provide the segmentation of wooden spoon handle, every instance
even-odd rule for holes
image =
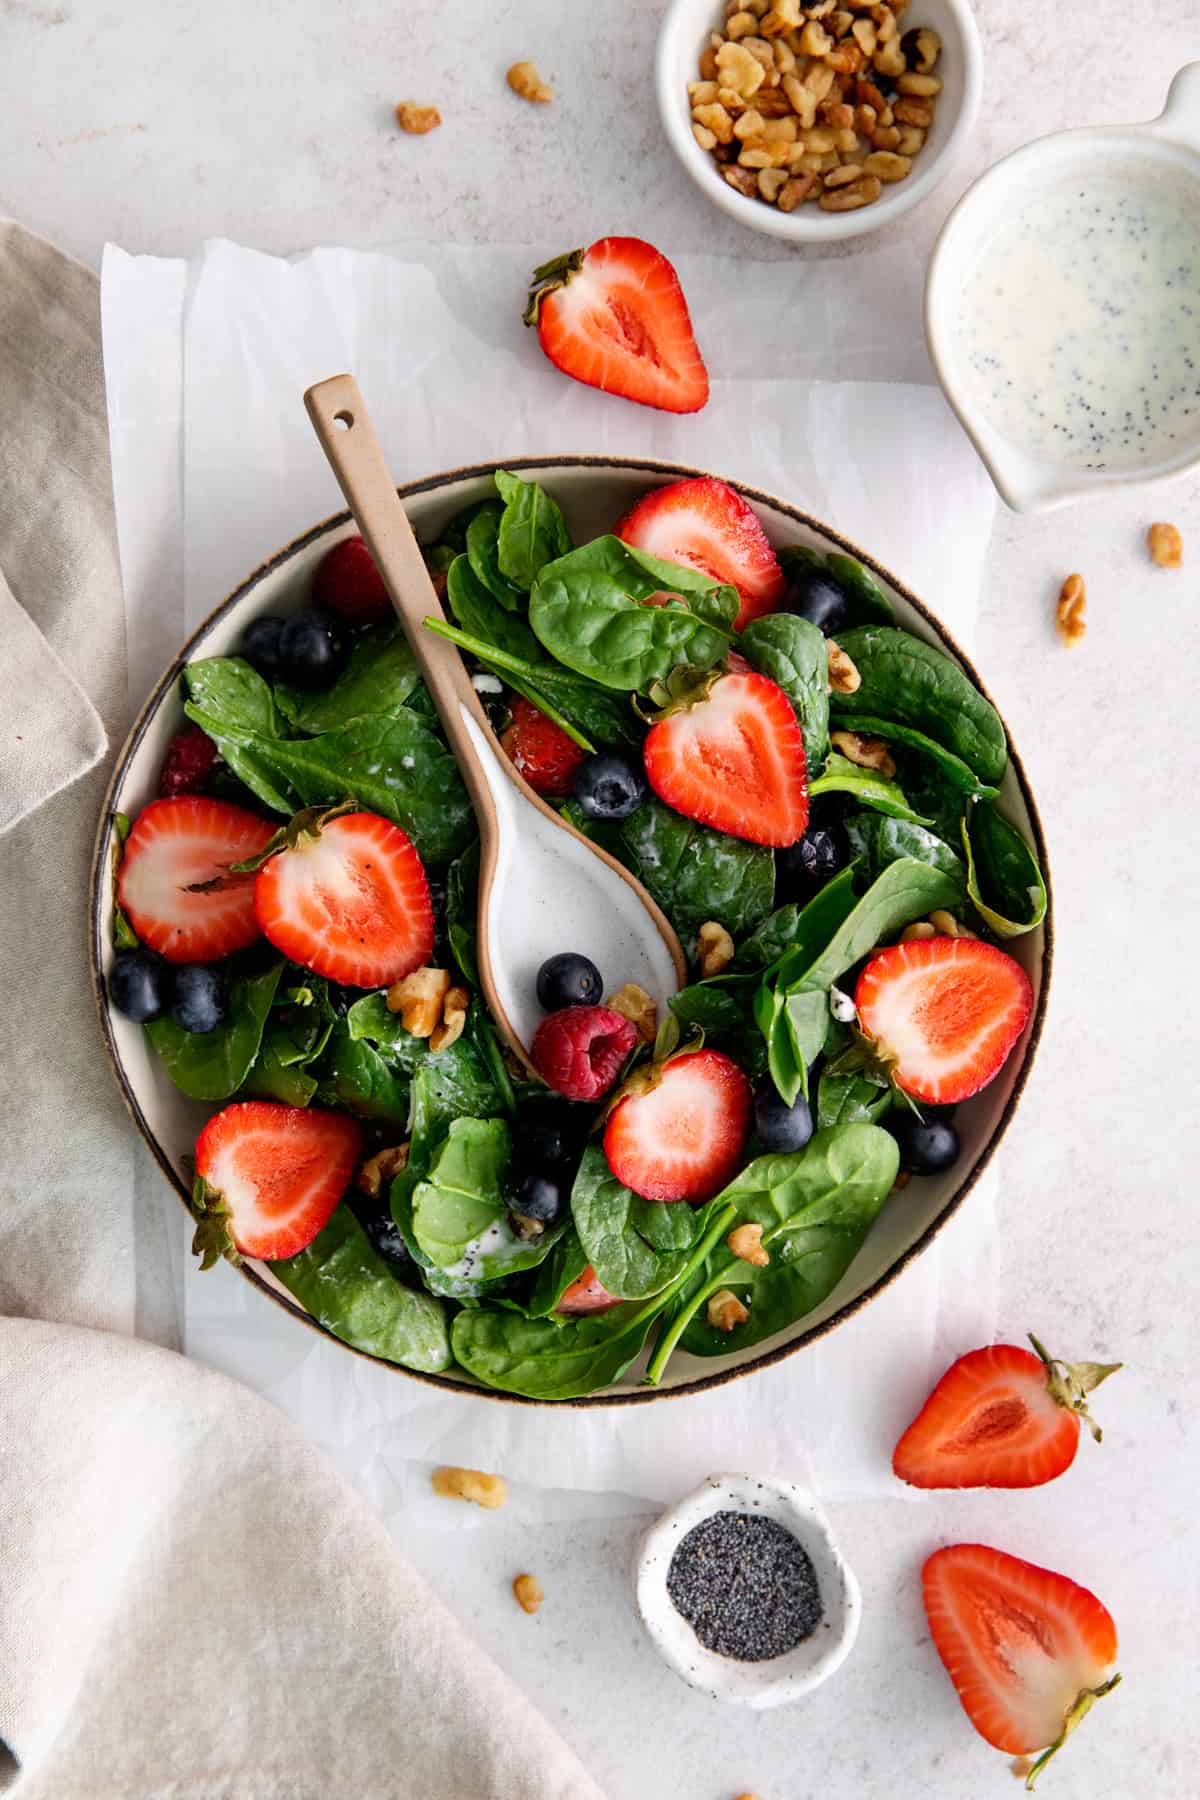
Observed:
[[[320,382],[305,392],[305,405],[318,438],[383,579],[465,779],[482,829],[491,825],[495,810],[486,778],[463,718],[464,708],[488,734],[488,722],[457,648],[424,628],[424,619],[445,617],[390,471],[380,442],[355,379],[346,373]]]

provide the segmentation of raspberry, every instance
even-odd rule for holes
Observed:
[[[328,609],[351,625],[363,625],[392,617],[393,609],[387,590],[365,543],[359,535],[341,541],[329,550],[318,565],[314,575],[311,600],[314,607]]]
[[[575,773],[586,759],[585,753],[551,720],[523,697],[515,697],[512,703],[512,721],[501,736],[501,745],[519,773],[538,794],[561,797],[571,794]]]
[[[570,1006],[549,1015],[539,1026],[530,1049],[533,1063],[548,1085],[570,1100],[589,1101],[598,1099],[611,1088],[627,1057],[639,1040],[636,1028],[630,1020],[604,1006]]]
[[[189,723],[172,737],[159,775],[158,794],[165,798],[199,792],[217,759],[217,747],[198,725]]]

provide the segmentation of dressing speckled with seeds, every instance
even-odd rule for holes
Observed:
[[[1021,446],[1085,470],[1124,469],[1170,456],[1200,438],[1200,223],[1175,188],[1103,177],[1058,183],[998,227],[963,284],[958,323],[980,402],[995,426]]]

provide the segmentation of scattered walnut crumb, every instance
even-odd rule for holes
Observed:
[[[976,934],[958,920],[948,910],[938,909],[929,914],[929,922],[937,934],[952,938],[974,939]]]
[[[1150,554],[1154,562],[1161,567],[1177,568],[1183,565],[1183,541],[1181,533],[1175,525],[1156,521],[1149,528],[1147,537]]]
[[[554,97],[554,89],[542,80],[533,61],[523,60],[515,63],[507,70],[506,79],[510,89],[520,97],[532,103],[543,104],[551,102]]]
[[[395,114],[397,122],[402,131],[411,135],[423,135],[442,125],[442,118],[436,106],[424,105],[411,101],[401,101],[396,105]]]
[[[907,926],[901,934],[900,942],[905,943],[931,939],[938,935],[937,931],[933,924],[927,921],[916,921]]]
[[[503,1478],[494,1474],[465,1468],[449,1466],[436,1468],[432,1473],[431,1481],[434,1492],[440,1496],[467,1500],[487,1509],[497,1509],[505,1504],[507,1497],[507,1485]]]
[[[735,1800],[760,1800],[759,1796],[753,1793],[747,1792],[737,1796]]]
[[[400,1013],[403,1026],[412,1036],[428,1039],[442,1016],[443,1004],[453,984],[449,971],[426,966],[412,972],[388,988],[385,1000],[389,1011]]]
[[[724,926],[713,920],[701,924],[698,933],[698,967],[703,978],[710,978],[723,972],[733,959],[734,949],[732,937]]]
[[[535,1614],[539,1609],[544,1599],[544,1591],[539,1579],[528,1573],[522,1573],[515,1578],[512,1585],[515,1598],[523,1611],[528,1614]]]
[[[1017,1778],[1024,1780],[1028,1777],[1034,1767],[1034,1760],[1032,1756],[1022,1754],[1013,1758],[1008,1765],[1011,1773]]]
[[[770,1261],[769,1254],[762,1244],[763,1225],[755,1223],[747,1223],[735,1227],[726,1238],[727,1247],[734,1256],[756,1267],[767,1267]]]
[[[897,1174],[892,1187],[892,1192],[902,1191],[910,1184],[912,1177],[909,1171],[902,1169]]]
[[[461,986],[451,986],[444,997],[440,1022],[434,1027],[429,1037],[430,1052],[435,1055],[454,1044],[461,1035],[465,1026],[470,999],[469,990]]]
[[[636,983],[626,983],[603,1003],[611,1010],[630,1020],[637,1028],[639,1039],[644,1043],[653,1043],[657,1032],[657,1005],[653,998]]]
[[[706,1317],[710,1326],[728,1334],[749,1318],[749,1311],[730,1289],[724,1288],[711,1296],[707,1302]]]
[[[828,668],[828,679],[831,692],[839,694],[851,694],[857,691],[861,685],[861,675],[850,656],[830,637],[827,644]]]
[[[874,770],[887,780],[896,775],[896,765],[884,741],[878,737],[866,736],[847,730],[838,730],[831,733],[830,743],[856,766]]]
[[[1075,647],[1083,640],[1087,629],[1087,602],[1086,589],[1083,577],[1077,573],[1072,573],[1063,582],[1057,605],[1056,619],[1059,633],[1067,647]]]
[[[377,1199],[381,1194],[384,1184],[389,1182],[406,1167],[409,1153],[409,1145],[405,1143],[397,1146],[383,1149],[365,1161],[356,1172],[355,1179],[356,1186],[370,1198]]]

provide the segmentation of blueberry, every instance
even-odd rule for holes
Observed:
[[[279,638],[279,658],[284,678],[294,686],[311,691],[322,691],[330,687],[337,678],[343,663],[342,629],[339,621],[330,614],[316,609],[309,609],[293,616],[284,623]]]
[[[371,1202],[360,1196],[355,1199],[354,1210],[372,1247],[398,1276],[411,1278],[416,1273],[416,1264],[386,1204]]]
[[[813,1135],[814,1126],[810,1106],[802,1094],[790,1108],[778,1093],[772,1081],[766,1077],[756,1088],[754,1110],[756,1135],[762,1151],[772,1153],[785,1153],[801,1150]]]
[[[587,757],[576,772],[573,785],[574,796],[585,815],[591,819],[613,821],[625,819],[638,809],[646,797],[646,782],[640,769],[624,756],[611,751],[602,751]]]
[[[520,1175],[515,1183],[513,1210],[526,1218],[545,1224],[554,1223],[564,1205],[564,1193],[562,1187],[548,1175],[530,1170]]]
[[[244,634],[241,644],[241,654],[265,680],[273,681],[282,678],[283,668],[280,653],[280,641],[284,626],[283,619],[273,616],[264,616],[252,622]]]
[[[849,623],[849,606],[847,596],[825,571],[813,566],[800,565],[790,570],[787,591],[782,608],[813,623],[826,635],[834,635]]]
[[[225,979],[222,971],[208,964],[182,965],[175,969],[172,984],[171,1018],[183,1030],[197,1034],[207,1033],[217,1028],[224,1020],[226,1008]]]
[[[780,899],[807,899],[843,868],[848,860],[849,848],[843,832],[833,823],[815,823],[810,820],[809,827],[797,842],[776,852],[776,870]]]
[[[147,1022],[157,1017],[163,1009],[166,971],[164,965],[143,950],[120,952],[115,958],[108,976],[108,990],[111,1003],[116,1010],[137,1023]]]
[[[515,1157],[520,1168],[556,1174],[573,1174],[581,1155],[587,1129],[587,1120],[575,1120],[572,1107],[561,1105],[525,1106],[521,1112],[515,1144]]]
[[[599,1004],[603,991],[603,980],[595,964],[582,954],[566,952],[550,957],[538,971],[536,987],[538,1002],[546,1012],[553,1013],[566,1007]]]
[[[887,1117],[886,1126],[899,1145],[901,1167],[914,1174],[927,1175],[938,1173],[950,1167],[958,1158],[960,1147],[958,1133],[953,1125],[943,1118],[933,1117],[918,1118],[907,1106]]]

